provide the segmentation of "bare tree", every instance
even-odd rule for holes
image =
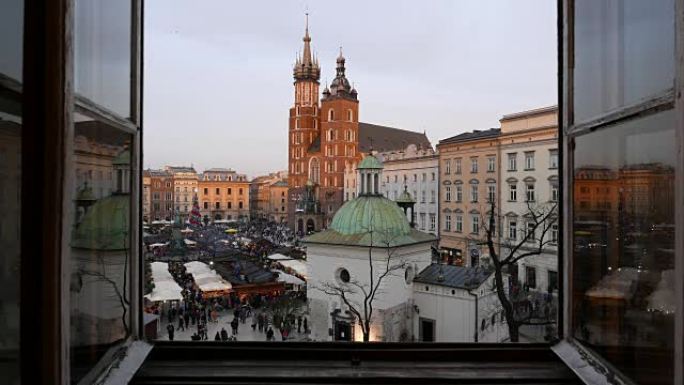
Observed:
[[[408,262],[404,260],[394,260],[395,249],[392,245],[394,240],[391,234],[379,232],[371,228],[366,232],[369,236],[368,255],[368,281],[362,280],[355,277],[350,277],[349,282],[323,282],[317,289],[331,296],[337,296],[355,317],[361,328],[364,342],[369,342],[374,312],[374,303],[382,292],[381,287],[386,278],[405,268]],[[373,249],[384,249],[386,254],[383,258],[380,270],[376,272],[376,265],[373,259]],[[376,242],[376,237],[381,239]]]
[[[491,261],[489,268],[493,269],[494,275],[494,288],[502,307],[507,324],[511,342],[519,342],[521,325],[551,325],[556,324],[556,312],[554,306],[546,304],[542,307],[534,307],[529,302],[518,281],[511,281],[508,287],[504,284],[504,275],[517,268],[517,263],[526,258],[540,255],[554,242],[551,238],[549,233],[557,222],[557,203],[553,202],[545,205],[533,205],[527,202],[527,213],[523,216],[526,220],[526,228],[516,229],[516,238],[512,239],[501,234],[497,237],[496,225],[502,223],[503,216],[497,216],[495,204],[492,200],[489,204],[489,209],[487,221],[483,221],[482,227],[485,234],[485,240],[479,240],[479,244],[487,247]],[[523,237],[517,236],[519,232]]]

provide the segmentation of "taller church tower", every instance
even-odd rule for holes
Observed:
[[[310,43],[311,39],[309,35],[307,14],[305,33],[303,38],[304,46],[302,55],[297,57],[293,70],[295,91],[294,98],[294,105],[290,108],[289,119],[289,146],[288,156],[289,174],[288,181],[291,188],[304,187],[311,178],[314,183],[319,182],[314,174],[309,176],[310,163],[311,159],[307,152],[311,145],[319,135],[319,125],[318,121],[319,107],[319,90],[320,68],[317,59],[312,55]]]

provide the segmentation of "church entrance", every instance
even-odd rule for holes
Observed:
[[[352,341],[352,328],[350,323],[345,321],[335,321],[335,328],[334,341]]]
[[[307,220],[307,225],[306,229],[307,233],[315,231],[315,224],[312,218]]]

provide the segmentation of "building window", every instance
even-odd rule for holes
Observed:
[[[547,273],[548,277],[548,286],[547,290],[551,293],[558,290],[558,272],[549,270]]]
[[[397,183],[398,181],[398,175],[394,175],[394,183]]]
[[[518,167],[518,154],[514,152],[509,154],[508,155],[508,171],[515,171]]]
[[[421,213],[419,214],[420,220],[420,225],[421,229],[425,230],[426,226],[426,215],[425,213]]]
[[[451,231],[451,215],[447,215],[449,214],[445,215],[445,231]]]
[[[535,200],[535,187],[534,183],[530,183],[526,184],[526,201],[529,202],[534,202]]]
[[[532,288],[532,289],[536,288],[536,271],[535,267],[530,266],[526,266],[525,269],[526,274],[526,278],[525,283],[528,288]]]
[[[436,180],[436,173],[432,172],[431,175],[431,180],[434,181]]]
[[[208,188],[204,188],[203,191],[204,195],[208,195]]]
[[[478,202],[478,185],[471,185],[471,202]]]
[[[231,195],[232,193],[232,189],[230,188],[228,188],[228,195]]]
[[[463,218],[461,215],[457,215],[455,218],[455,231],[461,233],[463,230]]]
[[[241,188],[239,188],[239,195],[243,195],[243,189]]]
[[[513,202],[517,201],[517,184],[509,184],[509,201]]]
[[[527,240],[528,242],[532,242],[536,240],[535,237],[536,237],[535,224],[535,223],[530,221],[528,222],[527,223]]]
[[[456,174],[461,174],[462,170],[462,162],[461,158],[456,158],[455,161]]]
[[[243,208],[243,202],[241,201],[240,200],[238,208],[241,209]]]
[[[424,183],[427,179],[427,175],[426,173],[422,173],[422,180]]]
[[[471,233],[475,234],[479,233],[480,228],[479,227],[479,216],[472,216],[471,219]]]
[[[534,170],[534,153],[533,151],[531,152],[525,152],[525,170]]]
[[[558,202],[559,198],[559,190],[557,185],[551,185],[551,201],[554,202]]]
[[[450,174],[451,172],[451,162],[450,160],[446,160],[445,163],[445,174]]]
[[[433,231],[435,230],[436,222],[436,216],[434,213],[430,213],[432,214],[429,214],[430,220],[430,230]]]
[[[509,227],[508,238],[511,240],[516,240],[517,238],[517,222],[513,220],[512,220],[510,221],[509,222]]]
[[[463,189],[461,185],[457,185],[456,188],[456,202],[462,202],[463,193]]]
[[[208,209],[209,204],[207,203],[209,202],[203,202],[203,205],[204,209]]]
[[[551,227],[551,242],[555,244],[557,243],[558,239],[558,226],[557,224],[553,224]]]
[[[476,157],[472,157],[471,160],[471,173],[478,173],[478,158]]]
[[[488,185],[487,188],[487,195],[488,203],[491,203],[496,201],[496,186],[494,185]]]
[[[487,158],[487,171],[490,172],[494,172],[495,170],[495,161],[496,163],[495,157],[491,156]]]
[[[329,109],[328,112],[328,121],[334,121],[334,111],[333,109]]]
[[[557,169],[558,167],[558,150],[554,149],[550,150],[549,151],[549,168],[552,169]]]
[[[431,190],[431,198],[430,203],[435,203],[436,201],[436,197],[435,190]]]
[[[215,207],[216,209],[220,209],[220,202],[215,202]]]
[[[171,192],[167,192],[166,195],[166,200],[168,201],[172,201],[173,199],[172,194]]]
[[[220,195],[220,188],[216,188],[215,190],[215,194],[218,195]]]
[[[426,192],[427,191],[423,190],[421,192],[421,203],[425,203],[426,201]]]
[[[445,189],[445,200],[446,202],[450,202],[451,200],[451,188],[450,186],[446,186]]]
[[[232,202],[227,202],[227,208],[230,209],[232,208]]]
[[[347,112],[347,121],[352,122],[353,120],[353,111],[350,109],[348,109]]]

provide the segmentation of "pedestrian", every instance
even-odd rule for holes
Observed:
[[[181,330],[185,331],[184,322],[184,318],[179,316],[179,321],[177,330]]]
[[[297,319],[298,333],[301,333],[302,322],[302,318],[300,314]]]
[[[223,341],[227,341],[228,339],[228,334],[224,327],[223,329],[222,327],[220,334],[221,334],[221,340]]]
[[[286,341],[289,335],[289,329],[287,325],[282,329],[280,330],[281,334],[282,341]]]
[[[215,341],[221,341],[221,336],[219,332],[217,330],[215,337]]]
[[[211,311],[211,318],[214,323],[218,323],[218,313],[215,308]]]
[[[304,329],[305,333],[308,333],[308,324],[307,319],[305,316],[303,320]]]
[[[264,327],[264,318],[262,313],[259,313],[257,317],[257,321],[258,327],[259,332],[262,332]]]
[[[190,326],[189,320],[190,322],[190,312],[191,311],[187,310],[184,312],[184,316],[185,326],[188,327]]]
[[[171,341],[173,341],[174,337],[174,330],[175,330],[172,324],[169,323],[167,326],[167,330],[169,339]]]
[[[267,341],[271,341],[273,338],[274,333],[272,328],[269,326],[267,333],[266,332]]]
[[[234,318],[231,322],[232,332],[233,335],[237,335],[238,333],[238,327],[239,325],[238,318]]]

